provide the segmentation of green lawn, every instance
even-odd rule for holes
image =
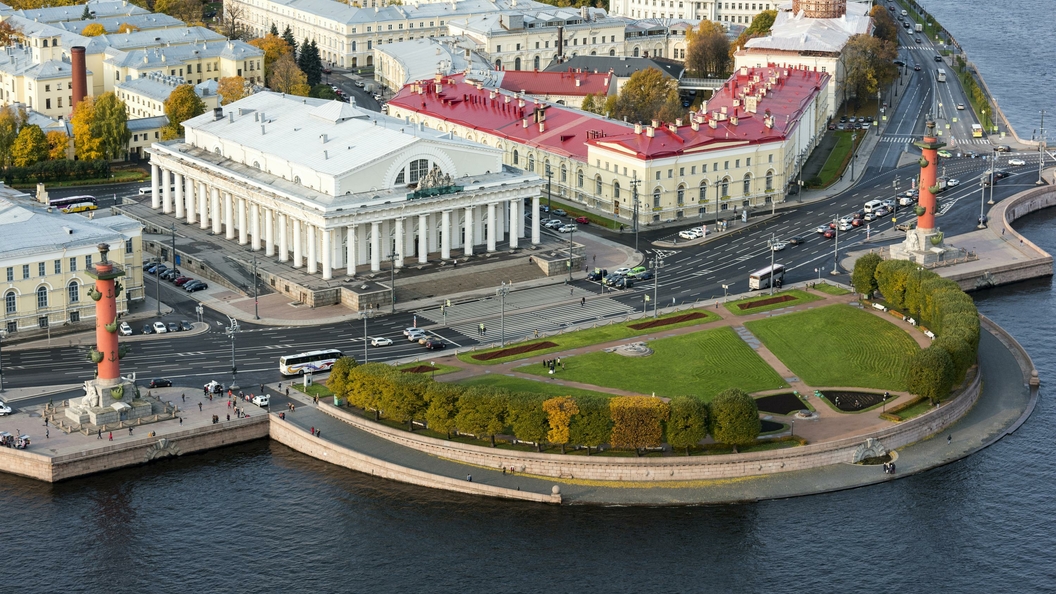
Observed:
[[[463,362],[480,365],[492,365],[597,344],[684,327],[708,323],[720,319],[718,315],[703,309],[683,311],[659,316],[659,320],[692,313],[702,313],[704,317],[649,329],[637,330],[628,327],[653,320],[651,318],[641,319],[623,323],[607,325],[547,337],[522,343],[532,344],[543,342],[552,342],[558,346],[486,361],[474,359],[471,355],[501,350],[497,348],[479,351],[460,353],[457,358]],[[521,343],[514,343],[506,347],[519,346]]]
[[[297,381],[299,382],[289,384],[293,389],[311,396],[330,397],[334,394],[322,383],[312,383],[306,390],[304,387],[303,381]]]
[[[562,359],[567,370],[557,372],[560,378],[589,384],[666,397],[690,395],[710,400],[717,393],[728,388],[737,387],[749,392],[787,387],[783,379],[727,326],[648,342],[655,354],[647,357],[635,358],[601,351]],[[517,369],[522,372],[549,377],[545,368],[540,365],[527,365]]]
[[[818,174],[818,187],[826,187],[832,184],[841,174],[846,164],[849,160],[852,147],[852,133],[844,131],[833,132],[837,139],[835,145],[830,153],[828,158]]]
[[[839,296],[848,294],[852,291],[837,286],[826,283],[821,283],[813,286],[813,289],[830,295]]]
[[[730,312],[736,315],[749,315],[772,310],[784,308],[822,299],[821,297],[801,290],[793,289],[794,290],[776,291],[773,296],[769,295],[768,290],[759,294],[736,301],[726,303],[725,306]],[[796,299],[773,304],[761,306],[743,310],[738,307],[739,304],[765,300],[781,296],[792,296]]]
[[[498,374],[488,374],[457,382],[461,385],[499,387],[507,389],[513,392],[530,392],[544,394],[552,396],[592,396],[611,397],[611,394],[589,390],[567,387],[544,380],[538,381]],[[566,375],[561,377],[567,379]]]
[[[803,381],[812,386],[840,386],[898,390],[905,390],[905,377],[911,358],[919,347],[908,334],[893,324],[852,306],[840,304],[751,322],[744,325]]]

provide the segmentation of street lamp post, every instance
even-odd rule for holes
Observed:
[[[769,294],[772,296],[774,292],[774,265],[775,253],[773,248],[775,241],[775,235],[773,232],[771,238],[768,244],[770,249],[771,261],[769,285]]]
[[[547,176],[548,183],[547,184],[547,208],[548,216],[552,209],[551,205],[552,175],[552,171],[551,167],[548,162],[545,167],[545,171]]]
[[[851,161],[851,180],[853,183],[855,175],[854,170],[856,154],[856,149],[855,145],[856,141],[856,130],[853,130],[852,132]]]
[[[257,264],[256,256],[254,251],[253,256],[253,285],[254,307],[254,319],[259,321],[258,296],[258,287]]]
[[[979,222],[977,226],[978,229],[983,229],[987,226],[984,223],[984,204],[986,189],[984,185],[980,183],[981,194],[980,201],[980,209]]]
[[[881,96],[881,90],[877,90],[877,105],[878,103],[877,112],[877,116],[874,122],[876,129],[876,135],[879,136],[880,134],[880,111],[881,107],[880,106],[882,94]]]
[[[503,281],[501,287],[496,291],[500,298],[501,307],[500,312],[500,347],[504,347],[505,323],[505,300],[511,287]]]
[[[837,275],[838,251],[839,229],[839,223],[838,214],[834,219],[835,226],[834,231],[834,262],[833,269],[831,273],[833,275]]]
[[[159,317],[161,316],[160,297],[160,271],[157,270],[157,266],[160,266],[161,262],[160,258],[154,258],[153,260],[156,264],[154,274],[156,281],[156,298],[157,308],[156,312]]]
[[[573,259],[573,239],[575,228],[574,224],[570,227],[569,238],[569,252],[567,265],[569,274],[568,282],[571,283],[573,280],[573,269],[572,265]]]
[[[398,252],[394,251],[390,253],[390,290],[391,312],[395,314],[395,305],[396,301],[395,292],[395,260],[401,256]]]
[[[1043,181],[1042,174],[1045,154],[1044,149],[1045,145],[1044,126],[1044,122],[1045,110],[1041,110],[1041,126],[1039,129],[1039,154],[1038,175],[1038,179],[1035,185],[1043,185]]]
[[[177,266],[177,259],[175,239],[175,226],[174,222],[171,226],[171,237],[172,259],[173,269],[175,270]]]
[[[819,266],[814,269],[814,271],[818,273],[818,281],[820,282],[821,280],[822,268]]]
[[[3,385],[3,379],[2,356],[2,343],[7,334],[6,330],[0,330],[0,393],[3,393],[4,390]]]
[[[724,301],[722,302],[726,303],[727,302],[728,294],[728,290],[730,286],[730,284],[725,284],[725,283],[721,285],[724,291]]]
[[[633,220],[632,224],[635,235],[635,253],[638,253],[638,249],[639,227],[638,223],[639,219],[639,208],[638,187],[640,183],[636,175],[636,171],[632,175],[631,187],[632,185],[633,213]]]
[[[994,175],[994,165],[997,158],[997,152],[992,150],[990,162],[990,195],[989,204],[992,205],[994,204],[993,197]]]
[[[367,323],[368,319],[372,314],[372,309],[368,303],[368,307],[363,311],[361,315],[363,322],[363,335],[364,344],[363,363],[367,363],[368,359],[368,342]]]
[[[238,321],[234,318],[228,315],[230,324],[226,331],[229,336],[231,341],[231,365],[232,381],[230,387],[231,390],[238,390],[237,379],[237,373],[235,349],[235,338],[236,334],[239,330],[239,326]]]
[[[658,257],[655,257],[653,262],[654,266],[654,291],[653,296],[654,314],[654,318],[658,317],[657,306],[658,284],[659,270],[663,264],[663,260]]]

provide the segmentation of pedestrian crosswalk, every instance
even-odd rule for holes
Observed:
[[[881,138],[880,142],[885,143],[893,143],[906,144],[921,140],[921,136],[905,135],[889,135],[885,134]],[[942,137],[941,140],[950,144],[966,144],[989,145],[991,144],[988,139],[974,138]]]
[[[415,312],[419,318],[437,324],[444,324],[446,315],[446,325],[463,335],[471,337],[480,337],[480,320],[485,318],[486,339],[498,338],[503,317],[505,321],[505,336],[507,340],[530,338],[539,333],[551,332],[574,325],[632,313],[634,308],[609,298],[596,298],[593,291],[578,287],[572,289],[568,286],[560,285],[519,291],[512,291],[507,294],[504,309],[501,298],[497,295],[474,301],[455,304],[444,309],[434,308]],[[532,309],[544,303],[554,303],[542,309]],[[583,302],[586,297],[592,298]]]

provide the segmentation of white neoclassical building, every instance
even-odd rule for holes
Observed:
[[[152,207],[221,236],[238,246],[246,246],[321,281],[358,272],[379,272],[390,261],[395,268],[496,250],[501,242],[511,249],[540,240],[537,215],[543,179],[503,164],[503,152],[348,104],[262,92],[184,122],[187,140],[156,143],[151,147]],[[525,223],[525,200],[532,197],[533,215],[529,238]]]

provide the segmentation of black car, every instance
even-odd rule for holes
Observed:
[[[1005,145],[995,145],[993,148],[994,151],[999,152],[1010,152],[1011,148],[1009,146]]]
[[[163,280],[173,280],[182,274],[180,272],[178,269],[167,269],[160,274],[160,278]]]
[[[174,322],[169,322],[167,325],[168,332],[177,332],[181,329],[180,328],[178,324]]]
[[[901,60],[895,60],[894,59],[893,64],[900,66],[905,66],[905,62]]]
[[[806,238],[801,236],[793,236],[785,241],[791,245],[801,245],[806,242]]]
[[[1008,177],[1012,174],[1005,170],[994,170],[993,175],[995,180],[1003,179]]]
[[[652,270],[647,270],[642,272],[641,272],[636,275],[636,280],[641,281],[648,280],[654,278],[654,274]]]
[[[192,329],[191,325],[188,321],[184,320],[179,322],[179,329],[182,331],[188,331]]]
[[[153,327],[152,324],[146,324],[142,329],[142,334],[150,334],[154,333]]]
[[[184,289],[188,292],[195,292],[201,290],[208,289],[208,284],[200,281],[196,284],[194,284],[189,287]]]
[[[936,62],[942,62],[943,60],[942,56],[940,55],[937,55],[933,57]]]
[[[434,339],[429,339],[423,344],[427,350],[438,350],[446,348],[446,343],[440,340]]]
[[[167,379],[161,378],[155,378],[150,381],[148,385],[149,388],[172,387],[172,381]]]
[[[616,280],[613,286],[620,289],[628,289],[634,286],[634,279],[624,276]]]
[[[603,279],[609,272],[605,269],[596,269],[588,273],[587,279],[593,281],[599,281]]]

